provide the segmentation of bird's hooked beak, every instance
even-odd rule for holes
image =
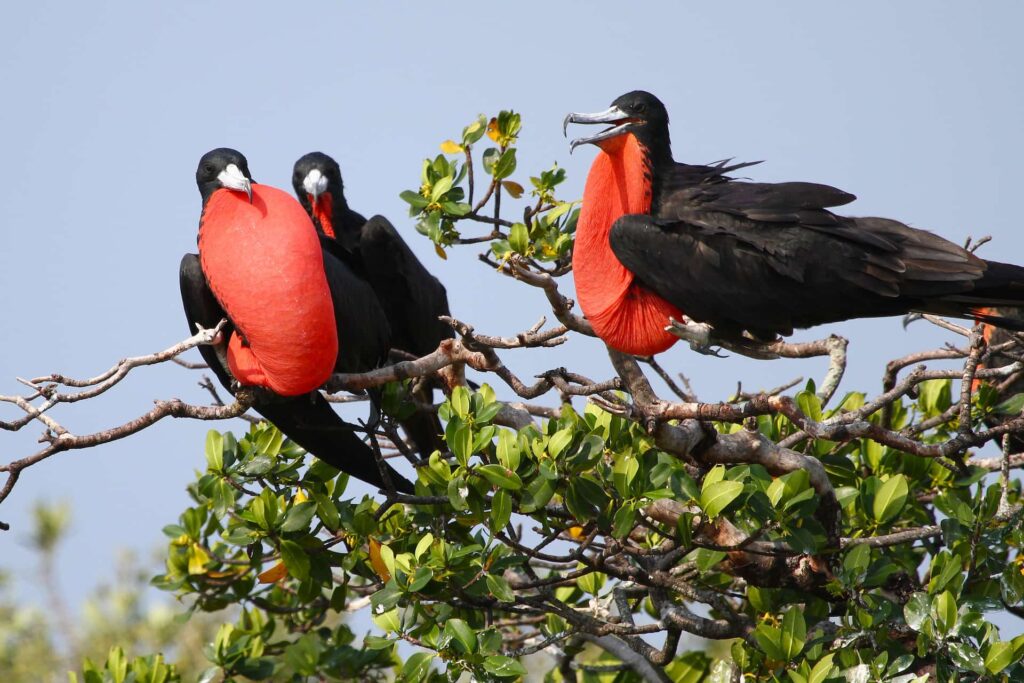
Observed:
[[[325,192],[328,186],[328,178],[322,174],[320,170],[314,168],[306,175],[302,182],[303,188],[308,195],[312,196],[314,204],[319,196]]]
[[[628,114],[615,105],[606,110],[596,113],[571,113],[566,116],[563,123],[563,134],[567,136],[567,128],[570,123],[587,124],[612,123],[611,127],[595,135],[572,140],[570,144],[570,154],[577,146],[588,143],[592,144],[621,135],[629,131],[632,125],[636,123],[636,119],[631,118]]]
[[[236,164],[228,164],[224,170],[219,173],[217,179],[221,186],[228,189],[246,193],[250,203],[252,203],[252,195],[251,180],[245,176]]]

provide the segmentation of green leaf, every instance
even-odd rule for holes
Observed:
[[[1019,393],[995,406],[994,411],[1000,415],[1019,416],[1024,409],[1024,393]]]
[[[405,662],[402,668],[402,681],[411,683],[425,679],[430,669],[430,665],[435,653],[431,652],[418,652],[411,655]]]
[[[958,614],[958,609],[955,598],[950,591],[945,591],[932,599],[932,615],[940,632],[944,635],[948,634],[955,628]]]
[[[523,255],[527,255],[529,248],[529,237],[527,227],[522,223],[514,223],[510,229],[508,241],[511,248],[516,252]]]
[[[429,567],[421,566],[416,571],[407,588],[409,592],[416,592],[422,590],[433,578],[433,572]]]
[[[1011,642],[1001,641],[996,641],[990,645],[984,657],[984,667],[992,674],[997,674],[1008,666],[1014,662],[1014,648]]]
[[[464,128],[462,134],[463,144],[472,144],[476,142],[486,133],[487,119],[482,115],[477,119]]]
[[[317,508],[317,503],[312,501],[306,501],[291,507],[286,514],[281,527],[282,532],[288,532],[303,531],[308,529],[313,516]]]
[[[514,659],[503,655],[491,655],[484,660],[484,668],[487,672],[499,677],[525,676],[528,673],[524,666]]]
[[[512,509],[512,500],[510,495],[505,489],[501,489],[493,495],[491,512],[492,528],[495,532],[504,529],[510,520]]]
[[[444,633],[450,637],[459,647],[462,653],[471,655],[475,652],[477,645],[477,638],[474,630],[464,620],[455,618],[447,621],[444,627]]]
[[[831,673],[833,668],[832,661],[836,653],[829,653],[821,658],[815,665],[811,671],[807,683],[824,683]]]
[[[871,555],[871,548],[866,544],[859,544],[852,547],[843,559],[843,566],[846,571],[853,581],[857,581],[866,571],[870,563]]]
[[[710,486],[704,488],[701,494],[701,507],[709,517],[713,518],[718,516],[728,505],[740,495],[744,487],[742,483],[737,481],[724,481],[716,481]]]
[[[500,601],[505,602],[514,602],[515,596],[507,581],[503,577],[491,574],[486,575],[486,583],[492,595]]]
[[[725,467],[721,465],[715,465],[705,476],[702,483],[702,492],[713,484],[723,480],[725,475]]]
[[[802,610],[796,607],[791,607],[783,616],[779,645],[785,657],[784,661],[790,661],[803,650],[806,637],[806,624]]]
[[[217,430],[209,430],[206,438],[205,447],[205,452],[209,470],[220,472],[223,468],[224,438]]]
[[[460,463],[463,467],[467,467],[469,458],[472,453],[473,434],[472,429],[469,424],[459,424],[452,430],[446,430],[446,436],[449,447]],[[453,421],[449,423],[449,427],[456,423]]]
[[[430,201],[420,193],[409,190],[405,190],[400,193],[400,198],[410,204],[413,210],[421,210],[429,205]]]
[[[913,594],[904,607],[904,618],[908,626],[915,631],[921,631],[923,625],[925,620],[929,614],[929,599],[926,593],[917,592]]]
[[[303,548],[293,541],[287,540],[282,540],[280,546],[281,556],[290,574],[297,579],[302,581],[308,578],[310,570],[310,560]]]
[[[431,201],[436,202],[451,189],[454,181],[453,176],[445,176],[436,181],[431,188]]]
[[[708,680],[709,667],[712,659],[700,651],[691,651],[683,654],[665,667],[665,672],[674,683],[702,683]]]
[[[493,485],[497,486],[503,489],[514,490],[519,490],[522,486],[522,482],[518,475],[509,469],[498,464],[488,464],[477,467],[474,471],[481,475]]]
[[[256,443],[256,449],[258,453],[274,458],[279,454],[283,443],[283,433],[274,427],[267,427],[259,436]]]
[[[958,642],[949,642],[947,645],[949,654],[951,659],[956,665],[962,669],[966,669],[978,674],[984,674],[986,668],[983,659],[974,646]]]
[[[883,483],[875,495],[872,508],[873,517],[880,524],[890,520],[898,514],[907,500],[909,489],[906,478],[901,474],[895,474]]]
[[[548,441],[547,448],[548,453],[554,458],[559,457],[565,449],[571,442],[573,438],[573,431],[572,427],[566,427],[553,434]]]
[[[494,148],[489,148],[482,154],[482,164],[486,173],[493,175],[495,164],[498,159],[500,153],[498,149]]]
[[[110,649],[107,660],[106,667],[110,674],[114,683],[123,683],[128,673],[128,661],[120,647],[115,646]]]
[[[814,393],[805,389],[797,393],[796,398],[799,407],[802,413],[807,417],[819,423],[822,417],[821,402],[820,398]]]
[[[465,419],[469,417],[470,402],[471,402],[469,390],[463,386],[458,386],[452,392],[450,400],[452,409],[458,417]]]
[[[428,531],[424,535],[418,542],[414,552],[414,557],[417,561],[423,554],[429,550],[434,541],[434,535]]]
[[[613,520],[613,525],[612,534],[614,538],[621,539],[625,538],[632,530],[636,525],[635,523],[637,510],[634,504],[623,504],[615,513]]]
[[[781,631],[777,628],[764,623],[758,625],[753,634],[756,641],[763,652],[771,659],[779,661],[786,661],[787,659],[783,650],[780,645]]]
[[[379,614],[372,614],[372,621],[382,630],[389,633],[401,631],[401,620],[396,607]]]
[[[241,471],[245,475],[257,477],[267,474],[274,466],[274,459],[267,455],[256,455],[242,466]]]
[[[516,160],[516,148],[509,148],[504,151],[494,165],[493,171],[493,175],[496,180],[500,180],[509,177],[515,171],[517,163]]]
[[[527,484],[524,490],[520,504],[520,512],[528,514],[536,511],[546,506],[555,493],[555,485],[553,481],[542,476],[537,476]]]

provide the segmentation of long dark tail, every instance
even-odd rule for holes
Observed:
[[[360,480],[383,489],[386,487],[374,452],[337,414],[326,399],[317,392],[306,396],[284,399],[277,398],[262,402],[254,408],[286,435],[316,457]],[[409,494],[414,493],[414,485],[385,462],[384,468],[397,491]]]
[[[1002,329],[1020,332],[1024,331],[1024,267],[993,261],[986,261],[987,267],[985,273],[976,283],[974,289],[967,293],[943,297],[933,301],[928,312],[972,318],[978,323],[985,323]]]

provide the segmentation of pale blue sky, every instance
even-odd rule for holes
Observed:
[[[474,249],[463,248],[443,263],[414,231],[397,193],[417,185],[420,161],[479,113],[512,107],[523,114],[519,180],[557,161],[569,171],[566,196],[578,196],[593,152],[583,148],[570,158],[560,125],[565,112],[599,110],[627,89],[647,88],[666,101],[677,159],[702,163],[727,157],[768,160],[749,174],[760,180],[810,180],[834,184],[861,197],[848,212],[895,217],[959,241],[969,234],[996,237],[983,256],[1024,262],[1017,201],[1024,145],[1022,93],[1024,5],[1018,2],[918,2],[541,3],[169,2],[11,3],[0,26],[0,282],[4,313],[0,344],[0,394],[20,391],[13,378],[55,372],[89,376],[124,356],[156,351],[186,336],[175,271],[182,252],[194,249],[199,202],[192,175],[199,155],[215,146],[233,146],[246,153],[256,180],[287,187],[294,159],[316,148],[341,162],[351,206],[362,212],[387,214],[449,289],[452,311],[487,333],[510,334],[529,326],[545,309],[540,293],[501,279],[476,262]],[[25,601],[38,602],[24,540],[30,505],[39,498],[69,498],[76,514],[58,579],[75,601],[111,570],[112,549],[126,545],[147,553],[164,542],[159,527],[174,520],[186,502],[184,488],[202,462],[203,423],[166,421],[136,437],[88,451],[63,454],[27,471],[0,513],[14,531],[0,535],[0,567],[14,571]],[[54,413],[75,433],[109,426],[146,411],[155,397],[204,401],[194,373],[170,366],[140,371],[109,395]],[[680,345],[662,357],[663,365],[689,375],[703,399],[723,399],[743,377],[748,388],[767,388],[798,375],[821,376],[822,362],[719,360],[695,355]],[[945,338],[921,324],[904,333],[896,319],[831,326],[852,340],[847,389],[877,390],[885,358],[934,346]],[[598,343],[577,338],[551,354],[507,353],[506,362],[523,377],[564,364],[603,380],[612,372]],[[0,436],[3,461],[34,451],[37,429]]]

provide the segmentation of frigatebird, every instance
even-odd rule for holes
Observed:
[[[190,330],[210,329],[226,318],[229,323],[218,343],[198,349],[223,386],[233,393],[239,385],[257,387],[254,409],[309,452],[333,466],[377,487],[386,487],[374,453],[334,411],[317,389],[335,372],[363,372],[383,363],[390,347],[388,322],[371,288],[327,249],[302,207],[286,191],[253,182],[244,156],[233,149],[217,148],[202,156],[195,174],[203,205],[199,226],[199,254],[185,254],[179,267],[181,294]],[[384,468],[397,491],[414,492],[412,484],[387,464]]]
[[[668,113],[660,100],[646,91],[633,91],[615,99],[609,109],[595,114],[568,114],[564,124],[611,124],[600,133],[572,141],[572,148],[588,142],[600,147],[587,178],[573,255],[574,278],[581,308],[599,336],[613,349],[644,356],[667,350],[678,338],[664,330],[670,316],[710,324],[717,339],[768,341],[807,327],[855,318],[897,315],[912,311],[971,318],[1011,329],[1022,329],[1019,322],[982,311],[995,306],[1024,306],[1024,267],[981,259],[963,248],[931,233],[887,218],[841,216],[829,210],[855,200],[854,195],[826,185],[804,182],[758,183],[734,179],[726,174],[752,164],[719,163],[703,166],[674,162],[671,151]]]
[[[390,222],[384,216],[376,215],[368,220],[350,208],[346,199],[340,167],[333,158],[321,152],[311,152],[298,159],[294,166],[292,182],[296,195],[320,232],[333,240],[341,248],[332,250],[373,288],[389,322],[393,348],[419,357],[435,350],[441,341],[454,337],[453,329],[438,318],[450,315],[445,286],[425,268]],[[442,428],[435,414],[427,412],[418,412],[401,422],[417,449],[424,455],[445,446],[440,437]],[[422,402],[431,402],[431,390],[425,388],[416,398]]]

